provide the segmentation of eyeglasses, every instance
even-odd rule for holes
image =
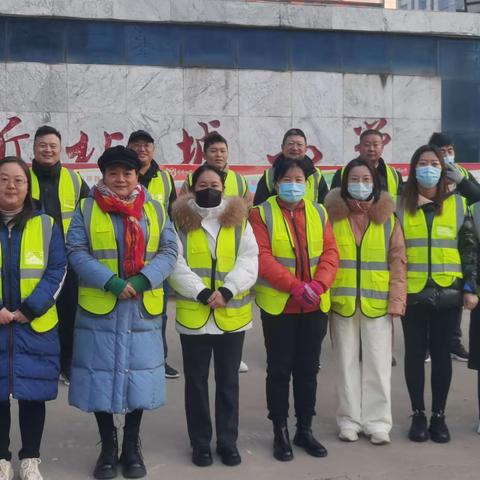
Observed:
[[[23,178],[19,177],[14,178],[6,177],[0,177],[0,185],[3,187],[10,185],[10,183],[14,183],[13,184],[16,188],[20,188],[24,186],[27,182],[27,180]]]

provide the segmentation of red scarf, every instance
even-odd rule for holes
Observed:
[[[124,228],[124,252],[123,269],[125,278],[138,274],[144,265],[145,239],[139,220],[142,214],[142,208],[145,202],[145,194],[143,189],[139,184],[127,198],[121,198],[113,192],[100,181],[94,190],[94,199],[104,213],[115,213],[123,216]]]

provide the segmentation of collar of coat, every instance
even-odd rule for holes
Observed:
[[[374,203],[366,213],[372,222],[383,225],[387,220],[395,211],[395,204],[388,192],[382,191],[378,201]],[[350,210],[345,200],[341,197],[340,188],[333,188],[328,194],[325,199],[325,206],[332,221],[338,221],[348,217],[350,213]]]
[[[202,218],[199,213],[194,210],[188,202],[196,197],[192,194],[186,194],[181,196],[172,204],[172,217],[177,227],[183,231],[188,232],[201,228],[201,224]],[[218,222],[223,227],[233,227],[241,225],[248,215],[248,208],[246,203],[241,197],[227,197],[223,199],[225,206],[218,216]]]

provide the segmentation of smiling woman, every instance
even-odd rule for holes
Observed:
[[[10,462],[11,458],[9,433],[11,421],[9,395],[18,400],[22,442],[20,454],[20,479],[42,479],[38,469],[40,462],[40,447],[45,419],[45,401],[55,399],[57,395],[60,358],[59,343],[57,330],[58,318],[55,302],[63,283],[66,269],[66,261],[63,241],[59,230],[52,218],[35,210],[31,195],[30,173],[26,164],[17,157],[6,157],[0,161],[0,269],[1,281],[0,296],[0,365],[10,368],[2,367],[0,375],[0,478],[13,479],[13,472]]]
[[[147,475],[140,448],[139,432],[143,409],[154,409],[163,405],[165,396],[164,387],[165,378],[161,315],[163,311],[164,296],[162,285],[175,265],[177,250],[175,234],[161,204],[151,198],[138,179],[141,163],[136,152],[120,145],[106,150],[97,162],[104,178],[93,188],[90,196],[82,201],[73,218],[67,237],[67,246],[69,261],[79,277],[80,283],[69,399],[70,403],[84,411],[95,412],[102,443],[102,449],[94,471],[94,478],[113,478],[117,475],[118,455],[117,431],[113,421],[113,413],[126,414],[123,443],[121,455],[123,475],[128,478],[138,478]]]

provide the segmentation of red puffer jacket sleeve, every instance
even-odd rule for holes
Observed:
[[[255,235],[259,249],[259,278],[263,278],[280,291],[290,292],[301,283],[299,279],[294,276],[290,271],[279,263],[272,254],[271,245],[267,228],[260,215],[259,209],[255,208],[251,210],[249,219]],[[335,242],[333,236],[331,241]]]
[[[339,263],[339,256],[337,247],[330,222],[328,221],[324,230],[324,241],[323,252],[320,258],[317,270],[314,279],[315,280],[322,284],[325,290],[330,289],[335,279]]]

